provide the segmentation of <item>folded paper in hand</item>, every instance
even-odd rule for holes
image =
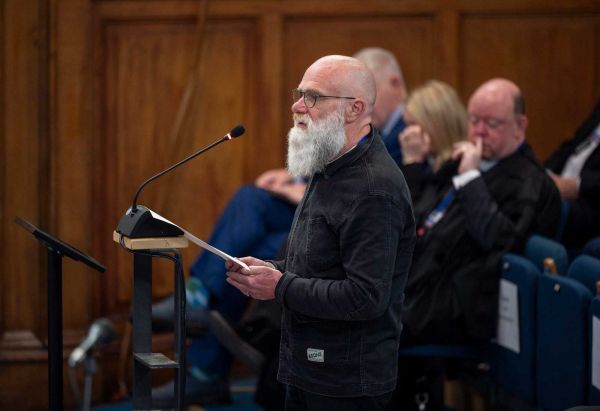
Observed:
[[[249,269],[248,265],[239,259],[228,254],[212,246],[206,242],[195,236],[191,233],[168,220],[151,210],[150,211],[155,219],[159,219],[176,226],[180,228],[184,232],[184,236],[190,241],[204,249],[222,258],[227,261],[230,261],[239,266],[244,268]]]

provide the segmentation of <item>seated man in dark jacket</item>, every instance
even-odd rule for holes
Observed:
[[[574,137],[561,145],[544,164],[552,172],[551,177],[557,186],[563,199],[568,203],[568,214],[561,241],[569,248],[579,249],[584,244],[593,237],[600,236],[600,99],[592,112],[576,131]]]
[[[524,112],[524,100],[518,87],[506,79],[494,79],[485,83],[474,92],[468,104],[468,141],[457,143],[451,160],[441,167],[439,174],[447,176],[435,180],[427,187],[414,207],[417,224],[417,243],[407,285],[403,320],[405,324],[401,340],[401,346],[426,343],[457,344],[489,339],[495,335],[501,255],[510,250],[519,251],[532,232],[552,236],[555,232],[560,213],[560,197],[556,188],[540,164],[535,160],[531,149],[525,142],[527,119]],[[401,362],[399,370],[409,376],[399,381],[400,397],[405,409],[416,409],[414,393],[405,395],[407,385],[414,384],[415,375]],[[428,404],[427,409],[438,409],[439,404]]]

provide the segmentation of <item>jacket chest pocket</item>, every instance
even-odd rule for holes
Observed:
[[[307,221],[306,233],[308,265],[316,272],[321,272],[329,269],[341,263],[339,248],[339,239],[330,226],[324,217],[317,217]]]

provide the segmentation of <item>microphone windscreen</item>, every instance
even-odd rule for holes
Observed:
[[[232,138],[235,138],[241,136],[243,133],[244,135],[245,130],[244,126],[240,124],[241,125],[238,125],[231,130],[229,134]]]
[[[100,318],[92,324],[97,327],[99,333],[96,344],[97,346],[106,344],[113,340],[116,334],[115,327],[111,321],[106,318]]]

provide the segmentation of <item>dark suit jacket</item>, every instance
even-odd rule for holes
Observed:
[[[398,140],[398,136],[401,131],[405,128],[405,123],[402,116],[401,116],[394,126],[392,130],[389,134],[385,134],[381,133],[381,137],[389,153],[399,166],[403,165],[402,164],[402,154],[400,146]]]
[[[570,209],[562,239],[563,243],[570,247],[581,247],[587,240],[600,235],[600,146],[598,146],[586,161],[580,174],[581,182],[578,200],[570,202]],[[578,145],[588,138],[600,122],[600,99],[592,112],[576,131],[573,138],[563,143],[550,157],[545,163],[545,166],[557,174],[561,173],[569,157]]]
[[[402,343],[461,343],[473,339],[486,339],[494,336],[498,305],[498,288],[500,273],[500,258],[507,251],[521,252],[527,238],[534,232],[551,237],[556,230],[555,224],[560,215],[560,195],[541,165],[534,158],[529,146],[525,145],[514,154],[502,160],[490,170],[467,184],[456,192],[456,197],[446,210],[446,214],[433,228],[427,229],[423,226],[427,216],[439,203],[451,186],[451,177],[456,174],[458,163],[451,160],[445,163],[438,172],[427,179],[414,203],[414,210],[418,225],[418,238],[408,279],[403,320],[406,326],[402,336]]]

